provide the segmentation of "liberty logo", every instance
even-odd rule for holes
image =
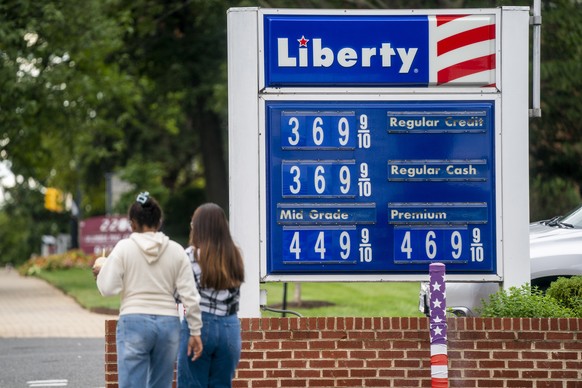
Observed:
[[[332,48],[323,46],[321,38],[308,39],[304,36],[296,40],[300,43],[297,56],[292,56],[289,50],[289,42],[288,38],[277,38],[278,64],[279,67],[309,67],[309,59],[311,56],[311,66],[329,68],[337,62],[340,67],[349,68],[358,65],[363,68],[370,68],[374,64],[378,63],[381,67],[390,68],[393,64],[400,65],[399,73],[404,74],[409,73],[418,50],[418,48],[393,48],[390,42],[383,42],[375,47],[363,47],[359,50],[349,47],[344,47],[335,52]],[[311,49],[307,46],[310,40],[312,44]]]

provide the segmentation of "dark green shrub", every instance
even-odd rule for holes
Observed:
[[[507,290],[503,289],[489,296],[489,300],[483,300],[483,307],[477,311],[483,317],[527,317],[531,318],[548,317],[574,317],[574,312],[570,309],[559,304],[557,300],[545,294],[536,287],[531,287],[528,283],[518,288],[512,286]]]
[[[555,299],[563,306],[569,308],[574,311],[574,312],[577,317],[582,317],[582,276],[575,276],[570,278],[560,277],[556,281],[552,282],[546,293],[549,296]]]

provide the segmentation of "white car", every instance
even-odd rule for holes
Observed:
[[[559,277],[568,277],[582,275],[582,206],[565,216],[558,216],[551,219],[537,222],[530,224],[530,231],[531,286],[536,286],[543,290],[547,289],[551,283]],[[461,316],[467,316],[476,315],[478,309],[482,307],[482,300],[488,300],[489,295],[499,290],[499,283],[447,283],[446,288],[447,306],[454,315]],[[429,288],[427,283],[421,283],[419,310],[428,315],[428,298]]]

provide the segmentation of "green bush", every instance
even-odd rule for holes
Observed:
[[[549,296],[555,299],[563,306],[569,308],[574,311],[574,312],[577,317],[582,317],[582,276],[575,276],[570,278],[560,277],[556,281],[552,282],[546,293]]]
[[[478,312],[483,317],[527,317],[531,318],[548,317],[574,317],[575,313],[569,308],[562,306],[557,300],[550,296],[545,294],[536,287],[531,287],[528,283],[518,288],[510,287],[508,291],[503,289],[489,296],[489,300],[483,300],[483,306]]]

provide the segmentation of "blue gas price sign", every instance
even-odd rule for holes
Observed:
[[[343,273],[380,274],[425,274],[431,262],[447,262],[447,273],[491,274],[496,272],[495,139],[494,101],[336,101],[265,101],[267,206],[267,274],[339,274]]]

